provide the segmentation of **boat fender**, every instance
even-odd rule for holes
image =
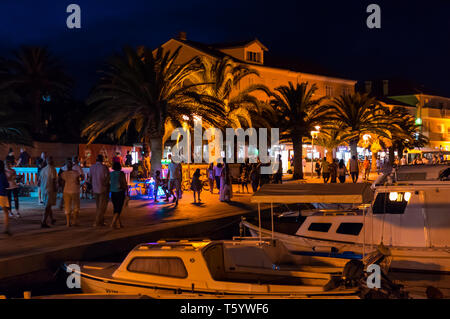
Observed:
[[[328,246],[314,246],[313,249],[314,252],[329,253],[334,253],[338,252],[338,249],[334,247]]]

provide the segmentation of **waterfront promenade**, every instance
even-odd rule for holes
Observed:
[[[109,227],[92,227],[95,216],[95,200],[81,199],[81,211],[79,217],[79,227],[66,227],[64,213],[54,206],[54,216],[56,220],[56,224],[47,229],[40,229],[40,221],[44,207],[37,204],[37,198],[21,198],[21,218],[11,218],[10,225],[12,236],[0,234],[0,282],[5,279],[46,270],[54,270],[58,263],[64,260],[87,260],[124,252],[143,241],[165,238],[188,238],[192,236],[207,238],[213,237],[216,230],[235,222],[238,231],[238,222],[241,215],[250,213],[255,209],[250,203],[250,194],[243,194],[235,193],[231,203],[219,202],[217,191],[212,195],[208,192],[202,192],[202,204],[193,204],[193,192],[185,192],[177,207],[172,203],[161,202],[157,203],[147,199],[137,199],[129,201],[129,206],[123,209],[122,220],[125,227],[121,229],[113,229]],[[109,202],[106,217],[106,224],[110,223],[112,218],[112,204]]]

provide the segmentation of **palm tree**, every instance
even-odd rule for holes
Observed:
[[[258,98],[251,94],[257,91],[263,92],[270,97],[270,91],[265,85],[259,84],[250,85],[244,89],[240,89],[241,81],[248,76],[254,75],[259,77],[259,73],[255,70],[245,65],[234,62],[231,58],[226,56],[220,59],[212,59],[205,57],[202,58],[202,63],[204,70],[195,81],[202,83],[209,83],[209,85],[201,86],[199,89],[200,93],[210,96],[217,104],[221,106],[232,127],[236,128],[241,127],[252,127],[255,116],[262,113],[266,109],[270,109],[268,106],[261,102]]]
[[[202,68],[196,57],[182,64],[175,64],[181,47],[173,53],[167,52],[160,48],[153,52],[145,48],[134,50],[125,46],[122,55],[116,55],[110,59],[108,69],[103,71],[104,78],[95,88],[87,100],[87,104],[94,107],[82,132],[88,139],[89,143],[93,142],[99,135],[108,132],[113,132],[116,138],[120,138],[130,129],[137,131],[139,139],[146,144],[150,144],[152,154],[151,159],[152,171],[161,169],[163,139],[166,135],[168,127],[179,127],[184,120],[183,116],[191,116],[195,114],[202,117],[203,122],[212,126],[221,127],[226,119],[223,112],[212,98],[204,94],[200,94],[195,90],[205,83],[192,83],[191,76],[202,72]]]
[[[46,48],[38,47],[32,47],[22,46],[20,50],[14,53],[14,58],[5,62],[5,74],[3,83],[0,85],[0,89],[10,89],[15,91],[21,96],[25,98],[25,103],[31,106],[34,117],[34,130],[37,134],[42,132],[42,110],[44,98],[48,101],[57,97],[67,97],[72,81],[63,71],[58,61],[50,54]]]
[[[428,138],[420,132],[420,125],[415,124],[415,118],[403,107],[396,106],[386,112],[388,116],[389,116],[392,128],[391,127],[392,137],[392,144],[390,148],[390,160],[393,161],[393,150],[397,148],[398,156],[401,157],[405,148],[424,147],[428,142]]]
[[[340,123],[341,128],[345,133],[343,138],[347,140],[350,146],[352,156],[357,156],[357,145],[361,137],[365,134],[376,134],[383,137],[390,138],[389,126],[388,119],[385,114],[384,109],[376,100],[374,97],[370,97],[366,94],[354,93],[356,94],[343,95],[333,98],[331,103],[329,106],[335,120]]]
[[[320,105],[325,97],[317,99],[313,99],[314,93],[318,87],[314,84],[308,88],[308,82],[298,83],[294,86],[293,82],[289,82],[288,86],[280,86],[276,88],[271,101],[272,106],[275,108],[279,115],[279,120],[278,125],[281,129],[280,136],[280,141],[292,141],[294,152],[294,170],[293,179],[303,179],[302,154],[302,139],[309,136],[312,129],[318,125],[323,125],[328,119],[328,109]]]
[[[333,150],[339,146],[347,144],[346,140],[343,137],[343,132],[337,128],[333,128],[331,129],[322,129],[318,135],[316,139],[316,144],[324,147],[327,151],[327,156],[326,154],[327,161],[331,163],[333,158]]]

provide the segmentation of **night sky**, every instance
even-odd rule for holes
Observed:
[[[450,97],[450,1],[443,0],[413,1],[342,0],[326,1],[245,1],[206,1],[194,0],[184,1],[168,0],[164,1],[110,0],[42,0],[34,1],[12,0],[0,0],[0,56],[6,56],[20,45],[39,45],[46,46],[63,61],[67,71],[76,80],[75,95],[83,100],[98,77],[96,72],[108,56],[118,51],[126,44],[134,46],[143,45],[153,48],[163,43],[181,31],[187,31],[187,39],[209,43],[241,40],[257,38],[269,48],[270,53],[320,65],[330,71],[355,80],[400,77],[418,82]],[[66,8],[71,2],[81,5],[81,29],[67,29],[66,24]],[[366,25],[366,8],[371,2],[381,5],[381,29],[368,29]]]

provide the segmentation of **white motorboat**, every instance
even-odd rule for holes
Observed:
[[[140,244],[129,253],[122,263],[74,262],[66,262],[65,267],[81,276],[81,288],[83,293],[144,295],[153,298],[326,298],[356,298],[357,289],[341,288],[328,289],[326,285],[334,278],[341,275],[346,260],[341,260],[340,264],[329,263],[327,258],[294,256],[279,241],[247,239],[240,240],[216,241],[192,241],[164,242]],[[76,263],[77,267],[71,266]]]
[[[257,203],[259,211],[261,204],[269,203],[273,209],[275,203],[309,203],[331,205],[339,205],[347,208],[308,210],[301,223],[294,225],[294,229],[291,233],[275,230],[272,216],[272,226],[262,227],[259,217],[259,225],[245,220],[240,224],[254,236],[270,237],[280,239],[293,254],[353,258],[360,258],[372,251],[381,243],[388,248],[392,261],[390,270],[428,271],[435,272],[450,272],[450,181],[448,181],[448,166],[431,169],[439,179],[427,178],[431,173],[419,172],[420,169],[427,171],[426,167],[414,169],[408,168],[409,172],[404,171],[397,174],[399,180],[388,185],[379,185],[373,191],[369,184],[296,184],[292,183],[264,185],[252,198],[252,202]]]

